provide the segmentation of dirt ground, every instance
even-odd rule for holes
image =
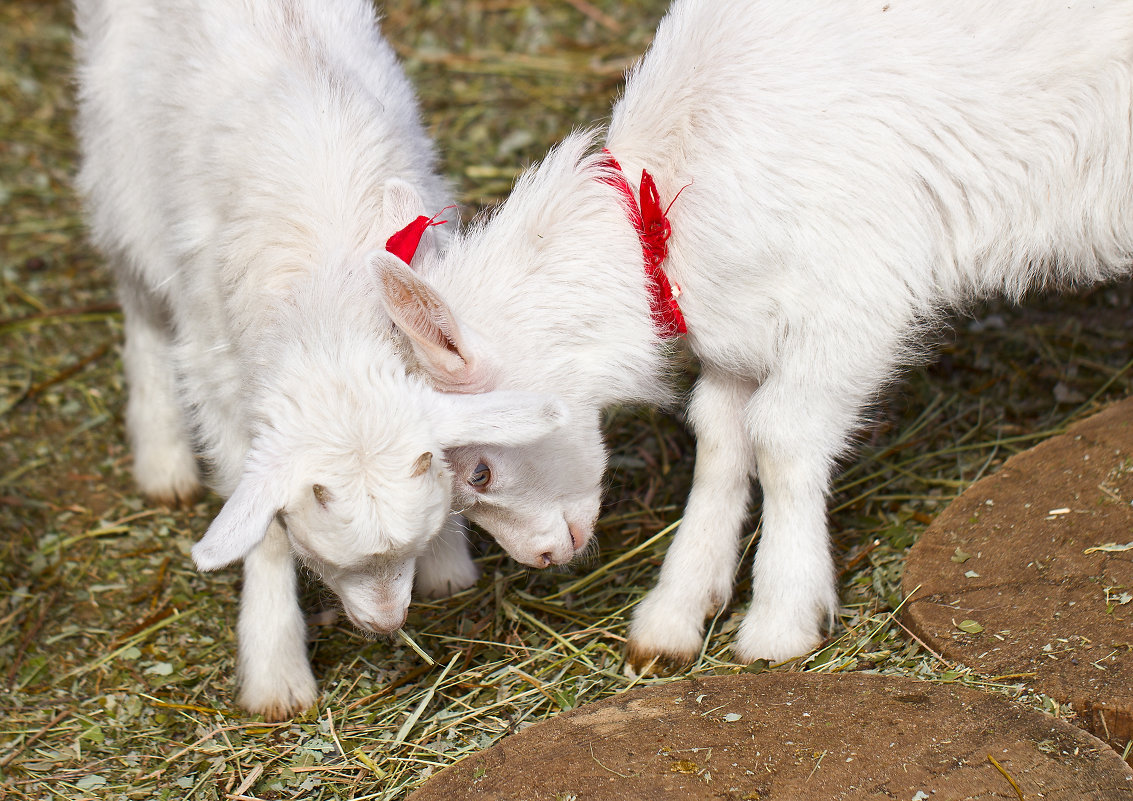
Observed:
[[[1133,772],[1103,743],[1074,726],[996,695],[954,685],[856,672],[833,675],[764,673],[721,676],[634,690],[572,711],[511,737],[441,773],[412,795],[410,801],[556,801],[572,797],[594,801],[751,801],[914,799],[945,801],[1040,798],[1050,801],[1125,801],[1133,791]]]
[[[999,471],[978,481],[944,510],[911,550],[902,583],[909,600],[903,608],[904,619],[921,640],[944,658],[966,664],[987,675],[1016,675],[1034,688],[1074,707],[1079,723],[1133,761],[1133,577],[1133,399],[1125,399],[1070,427],[1067,431],[1011,458]]]

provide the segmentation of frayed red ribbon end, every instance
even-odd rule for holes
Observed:
[[[422,215],[388,238],[386,245],[386,250],[401,259],[407,264],[411,263],[414,257],[426,230],[430,227],[445,224],[449,220],[436,220],[437,216],[454,207],[450,206],[441,210],[431,218]]]

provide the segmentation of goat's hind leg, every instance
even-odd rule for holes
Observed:
[[[123,361],[128,390],[126,413],[126,427],[134,459],[134,478],[141,493],[152,502],[173,506],[188,504],[197,498],[202,490],[199,470],[190,439],[183,407],[178,399],[177,380],[171,350],[171,332],[169,318],[160,299],[133,277],[119,272],[119,297],[124,313],[125,342],[123,352]]]
[[[689,413],[698,440],[693,485],[681,524],[665,557],[658,583],[635,609],[629,633],[627,671],[640,673],[652,663],[679,665],[694,661],[702,646],[705,619],[716,613],[730,599],[738,556],[740,534],[747,511],[754,460],[751,439],[746,426],[745,409],[755,385],[735,379],[706,367],[696,386]]]

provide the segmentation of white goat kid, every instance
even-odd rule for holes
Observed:
[[[833,468],[867,407],[943,311],[995,293],[1017,299],[1033,287],[1090,283],[1130,274],[1133,228],[1133,4],[1039,0],[869,3],[772,0],[677,0],[614,109],[605,145],[634,184],[645,168],[653,175],[673,230],[664,269],[678,286],[690,344],[703,365],[689,413],[699,443],[693,489],[657,585],[637,608],[630,630],[629,668],[642,668],[656,657],[682,663],[699,653],[705,618],[729,601],[753,475],[763,489],[762,533],[754,563],[752,604],[733,645],[739,660],[786,659],[815,647],[838,601],[824,509]],[[453,342],[473,331],[496,347],[465,370],[478,387],[548,388],[562,393],[582,439],[560,430],[527,454],[532,462],[571,454],[582,472],[558,473],[549,502],[595,489],[600,461],[596,409],[607,403],[654,399],[664,368],[642,270],[643,252],[608,157],[595,153],[594,134],[575,134],[526,175],[494,217],[456,240],[441,265],[425,274],[432,292],[420,315],[392,312],[429,362],[430,325],[403,322],[432,315]],[[459,386],[461,374],[435,370],[434,381]]]
[[[445,448],[529,443],[562,425],[564,409],[550,397],[518,393],[442,395],[405,370],[367,254],[426,208],[442,208],[447,195],[410,86],[381,35],[368,0],[168,0],[77,0],[80,99],[78,129],[84,158],[79,183],[87,199],[92,234],[117,273],[126,326],[125,368],[131,391],[126,417],[139,487],[149,497],[171,501],[188,499],[199,490],[195,443],[212,468],[211,483],[228,501],[192,554],[199,567],[209,571],[244,557],[245,579],[239,625],[242,704],[276,720],[303,710],[315,700],[316,688],[306,655],[305,624],[297,603],[293,552],[339,594],[348,617],[361,628],[387,633],[402,625],[419,556],[424,592],[462,589],[476,579],[458,520],[448,520],[453,475],[442,457]]]

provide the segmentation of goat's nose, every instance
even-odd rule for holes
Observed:
[[[408,614],[404,611],[398,614],[395,614],[368,621],[369,625],[363,627],[376,634],[388,635],[392,634],[402,627]]]
[[[356,614],[353,610],[347,609],[347,614],[352,623],[359,628],[372,633],[382,635],[389,635],[401,628],[407,617],[407,606],[399,609],[381,608],[370,610],[368,614],[362,613]]]
[[[588,543],[593,533],[593,524],[586,524],[582,525],[568,522],[568,529],[572,545],[576,552],[582,550]]]
[[[541,568],[545,568],[551,565],[553,562],[552,554],[549,552],[545,552],[538,557],[536,567]]]

